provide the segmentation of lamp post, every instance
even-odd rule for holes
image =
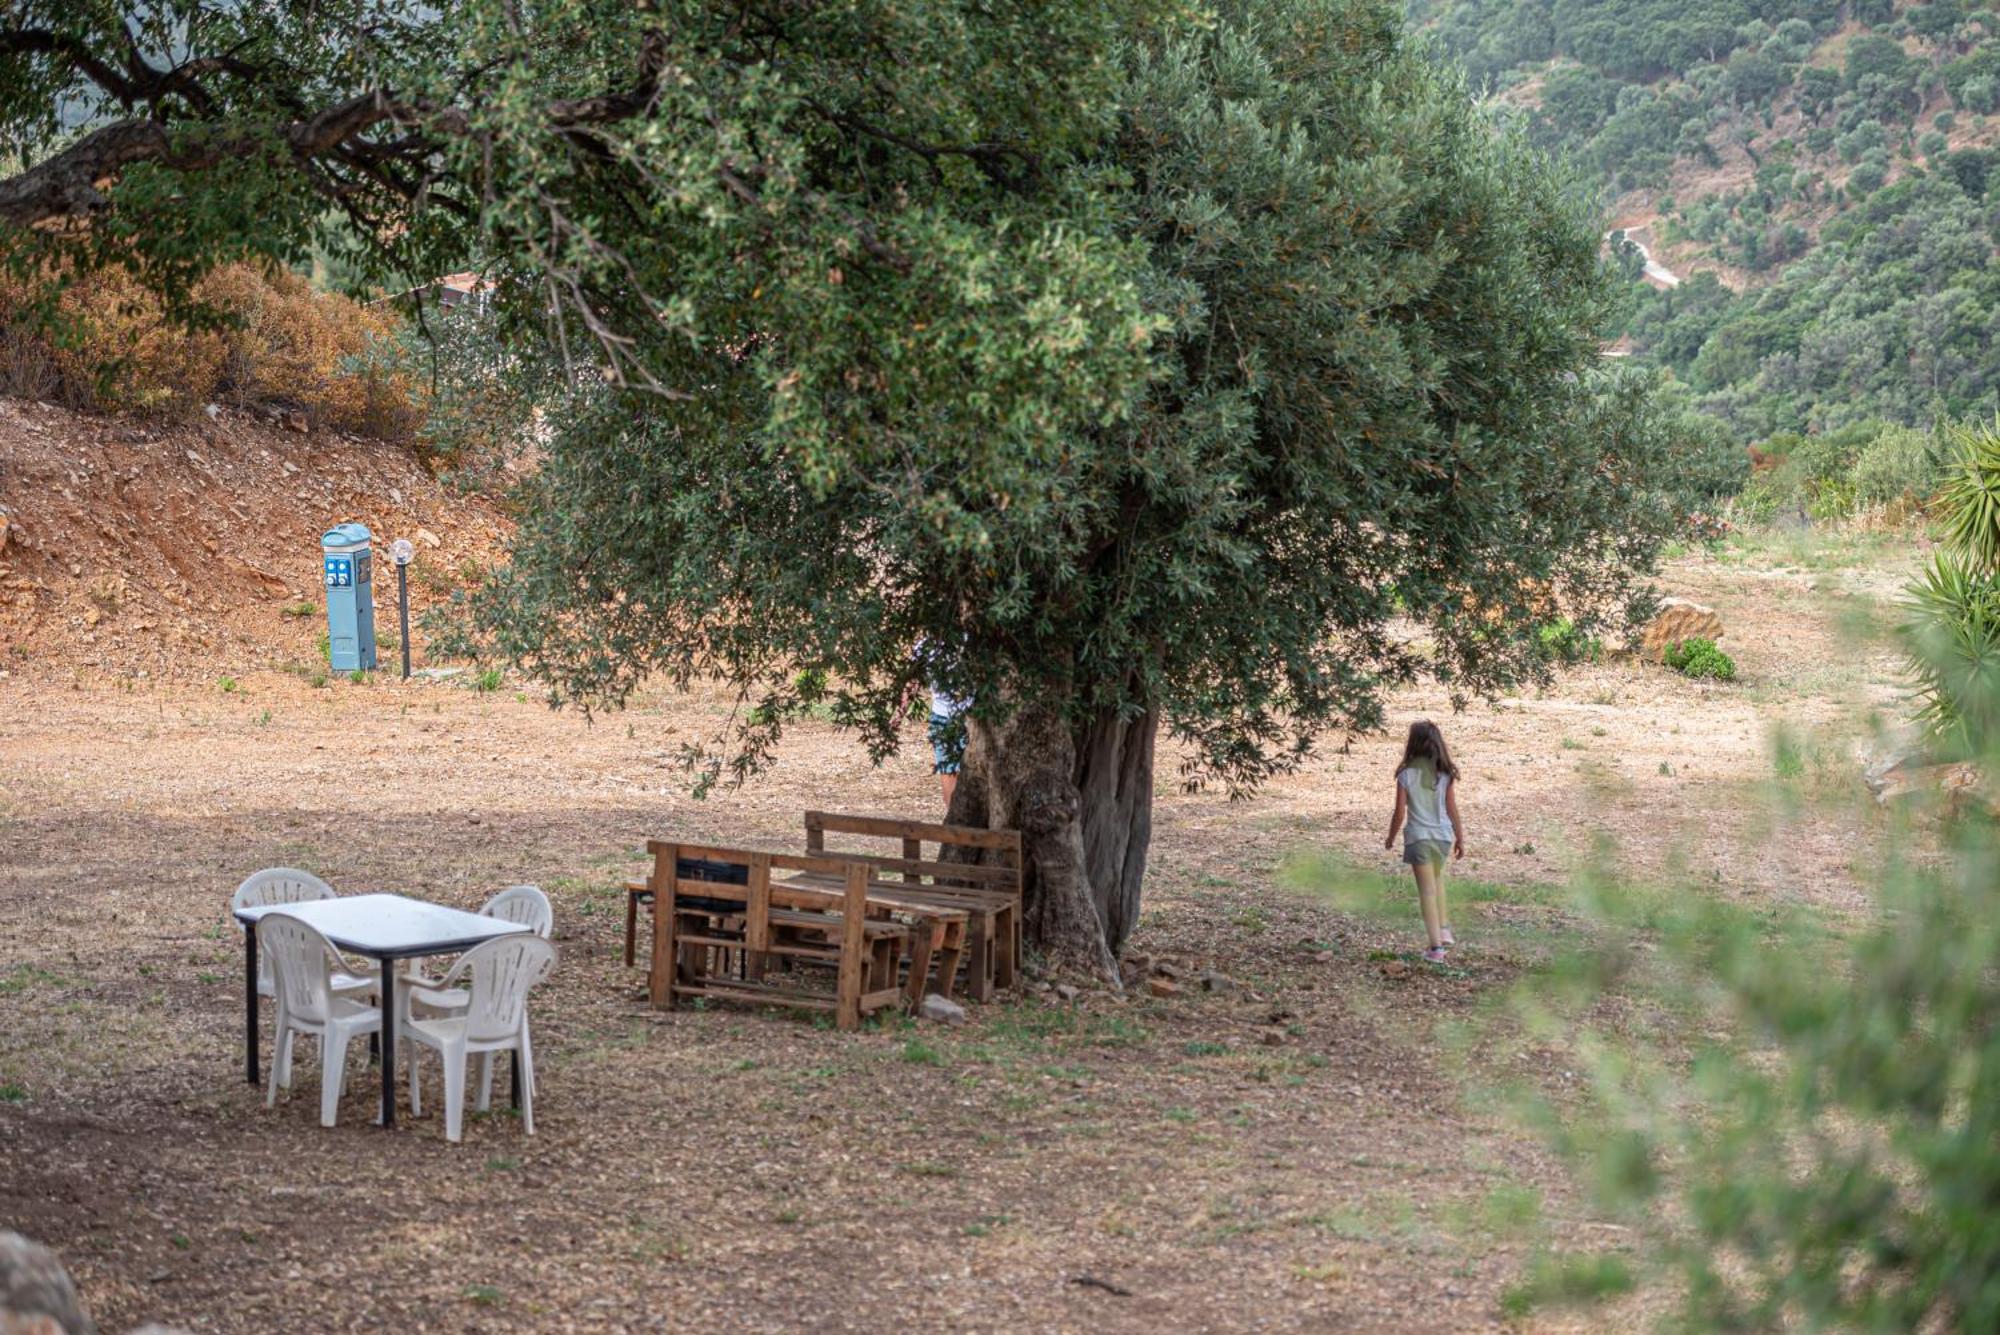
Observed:
[[[407,569],[415,554],[413,544],[407,539],[398,538],[391,545],[390,551],[398,573],[400,637],[402,658],[402,679],[407,680],[411,674],[411,658]]]

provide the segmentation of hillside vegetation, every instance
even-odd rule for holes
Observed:
[[[1624,326],[1636,358],[1669,367],[1696,391],[1698,404],[1750,438],[1829,429],[1876,419],[1909,425],[1994,412],[2000,376],[2000,272],[1994,254],[2000,206],[2000,15],[1988,4],[1803,0],[1416,0],[1410,14],[1520,118],[1537,144],[1563,152],[1600,183],[1615,223],[1632,231],[1685,280],[1665,289],[1641,282],[1638,251],[1626,254],[1635,292]]]

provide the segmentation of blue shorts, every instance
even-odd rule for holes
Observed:
[[[929,736],[934,750],[934,773],[943,775],[960,773],[966,742],[966,730],[962,717],[932,713],[929,722]]]

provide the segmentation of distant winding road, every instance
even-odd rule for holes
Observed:
[[[1654,259],[1648,247],[1636,239],[1626,229],[1614,229],[1606,233],[1605,238],[1607,242],[1621,234],[1642,256],[1644,277],[1665,288],[1674,288],[1681,284],[1681,278]]]

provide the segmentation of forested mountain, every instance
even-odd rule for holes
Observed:
[[[1700,404],[1752,439],[1783,431],[1819,431],[1874,417],[1913,424],[1995,411],[2000,376],[2000,15],[1991,3],[1800,0],[1413,0],[1410,21],[1427,29],[1543,146],[1563,151],[1601,185],[1611,218],[1682,280],[1676,288],[1640,279],[1641,255],[1627,249],[1635,290],[1625,326],[1633,356],[1669,366],[1698,393]]]

